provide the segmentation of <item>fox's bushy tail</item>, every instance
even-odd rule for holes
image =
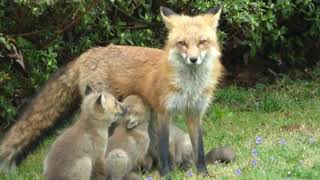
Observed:
[[[24,149],[38,138],[43,131],[54,125],[62,114],[69,110],[80,96],[78,85],[79,71],[76,65],[75,61],[71,62],[61,69],[47,82],[39,93],[31,102],[15,124],[11,128],[5,138],[4,138],[0,147],[0,171],[8,171],[15,167],[17,155],[21,153]]]

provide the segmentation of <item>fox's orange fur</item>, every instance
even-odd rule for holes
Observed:
[[[139,47],[110,45],[106,47],[93,48],[84,53],[74,61],[68,65],[65,71],[57,77],[46,84],[44,88],[33,101],[29,108],[22,116],[17,124],[13,126],[3,141],[0,150],[0,169],[5,170],[15,165],[16,156],[39,136],[41,132],[54,124],[62,112],[69,108],[70,104],[78,97],[83,97],[85,86],[89,83],[95,90],[107,90],[117,97],[125,97],[131,94],[140,95],[153,109],[158,115],[159,130],[160,142],[160,172],[162,176],[168,173],[168,141],[169,122],[172,116],[178,113],[186,114],[188,121],[189,133],[192,141],[195,160],[199,171],[206,172],[203,149],[201,130],[201,119],[210,102],[219,79],[222,75],[223,68],[219,59],[221,54],[216,33],[221,10],[219,6],[209,13],[192,17],[185,15],[178,15],[166,8],[161,9],[162,16],[169,31],[168,38],[164,50]]]

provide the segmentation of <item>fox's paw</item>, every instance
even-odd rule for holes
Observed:
[[[159,171],[160,177],[163,177],[161,178],[167,180],[172,179],[171,177],[170,168],[167,166],[160,168]]]
[[[203,176],[206,177],[210,177],[210,174],[209,174],[207,169],[205,165],[203,164],[198,164],[197,167],[198,174]]]

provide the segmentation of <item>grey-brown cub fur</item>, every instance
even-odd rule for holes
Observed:
[[[111,124],[121,118],[126,114],[127,109],[125,105],[119,102],[110,94],[106,92],[93,92],[87,86],[86,95],[82,103],[80,116],[76,123],[62,134],[53,144],[44,162],[44,176],[49,180],[88,180],[92,178],[101,180],[105,180],[104,163],[103,158],[107,147],[108,129]]]

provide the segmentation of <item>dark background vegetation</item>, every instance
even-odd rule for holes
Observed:
[[[13,122],[18,113],[32,95],[50,76],[56,69],[70,61],[89,48],[110,43],[135,45],[162,48],[166,33],[158,11],[161,5],[167,6],[180,13],[191,14],[201,13],[222,2],[217,0],[170,0],[166,1],[158,0],[53,0],[0,0],[0,128],[6,128]],[[223,47],[223,63],[227,68],[226,83],[235,82],[241,84],[253,84],[258,81],[262,82],[273,80],[285,73],[292,77],[312,78],[312,69],[320,64],[320,3],[316,0],[225,0],[219,33]]]

